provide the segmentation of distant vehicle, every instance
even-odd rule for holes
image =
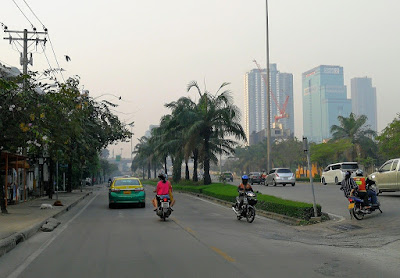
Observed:
[[[352,176],[355,176],[355,171],[359,169],[358,163],[356,162],[342,162],[340,163],[330,164],[323,170],[321,178],[321,183],[325,185],[328,183],[332,183],[339,184],[344,178],[346,172],[349,171],[352,173]]]
[[[400,158],[395,158],[397,159],[392,159],[387,161],[379,168],[377,172],[372,173],[369,178],[375,182],[377,193],[386,192],[391,192],[400,191]]]
[[[296,179],[294,174],[290,169],[286,168],[273,168],[268,174],[265,180],[265,185],[267,186],[270,184],[274,186],[278,184],[283,184],[281,185],[286,186],[286,184],[290,184],[293,186],[295,186]]]
[[[230,172],[224,172],[223,174],[222,172],[221,179],[223,181],[229,181],[233,182],[233,174]]]
[[[85,184],[89,186],[92,185],[92,181],[91,178],[86,178],[85,180]]]
[[[250,172],[249,177],[249,179],[252,186],[255,183],[261,184],[262,179],[261,177],[261,173],[259,172]]]
[[[135,203],[140,204],[141,207],[145,207],[145,192],[143,186],[138,178],[134,178],[130,177],[128,178],[120,177],[113,180],[109,190],[109,208],[113,208],[116,204],[127,203]]]

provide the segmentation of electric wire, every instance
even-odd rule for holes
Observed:
[[[32,28],[35,28],[31,21],[29,19],[21,9],[15,1],[16,0],[12,0],[17,7],[23,15],[31,25]]]
[[[41,46],[43,50],[43,54],[44,54],[48,63],[50,70],[50,72],[54,75],[52,76],[56,79],[54,80],[57,80],[56,76],[55,76],[53,68],[52,68],[49,60],[46,53],[44,48],[41,42],[40,45]]]
[[[65,80],[60,66],[55,52],[52,42],[50,38],[50,36],[51,35],[47,34],[48,38],[49,41],[52,49],[52,51],[54,55],[57,65],[60,70],[60,73],[65,84]]]
[[[45,26],[42,22],[37,16],[26,1],[24,0],[23,0],[26,5],[29,9],[39,22],[42,26],[43,28],[44,30],[45,28]]]
[[[52,51],[56,62],[62,78],[65,84],[65,80],[59,63],[57,57],[51,40],[50,37],[49,33],[47,33],[48,40],[49,40]],[[43,23],[36,14],[27,2],[28,1],[23,0],[23,1],[32,13],[42,26],[44,30],[45,31],[47,32],[47,29],[46,29],[44,24]]]

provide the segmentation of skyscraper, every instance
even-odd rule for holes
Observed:
[[[339,124],[337,117],[340,116],[348,117],[351,112],[351,100],[347,98],[347,89],[344,84],[343,67],[326,65],[321,65],[302,74],[303,112],[303,135],[308,137],[309,141],[319,143],[331,137],[330,129],[332,125]]]
[[[274,96],[271,96],[270,108],[268,112],[267,108],[266,91],[266,86],[262,75],[266,78],[266,70],[262,68],[261,72],[256,68],[245,74],[245,106],[245,130],[248,143],[252,142],[255,143],[261,140],[251,140],[250,136],[267,128],[267,113],[270,112],[271,120],[271,127],[273,127],[275,118],[276,115],[280,115],[280,111],[276,105],[275,100],[282,109],[288,96],[285,113],[288,116],[278,120],[283,130],[288,130],[289,132],[281,133],[283,134],[294,135],[294,123],[293,114],[294,110],[293,105],[293,75],[289,73],[280,73],[277,69],[277,64],[270,64],[270,89]]]
[[[353,113],[358,116],[363,115],[367,116],[367,120],[366,125],[369,125],[369,128],[377,132],[377,109],[376,88],[372,86],[372,82],[371,78],[364,77],[362,78],[355,78],[351,79],[351,87],[352,109]]]

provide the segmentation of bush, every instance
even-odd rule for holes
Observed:
[[[262,210],[284,215],[305,220],[309,220],[314,214],[312,204],[283,199],[278,197],[258,193],[257,196],[258,202],[255,208]],[[173,190],[178,190],[201,194],[207,195],[213,197],[230,202],[235,202],[237,195],[238,197],[237,187],[232,185],[218,183],[220,184],[204,185],[193,185],[189,186],[175,185]],[[321,215],[321,206],[317,204],[318,215]]]

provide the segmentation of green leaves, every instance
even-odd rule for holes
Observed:
[[[385,158],[395,158],[400,156],[400,114],[398,114],[396,118],[389,124],[377,138],[380,152]]]

